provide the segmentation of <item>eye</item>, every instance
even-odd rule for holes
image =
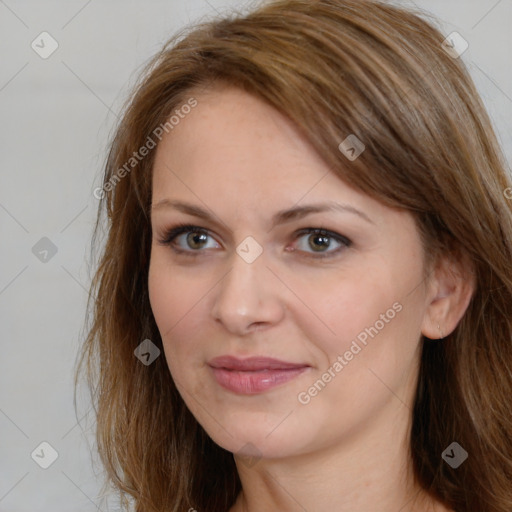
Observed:
[[[305,228],[295,233],[295,238],[299,238],[304,237],[306,243],[299,247],[299,251],[306,254],[306,257],[319,258],[331,257],[336,255],[344,249],[349,247],[353,244],[349,239],[341,235],[322,228]],[[192,257],[199,256],[201,249],[208,248],[206,244],[209,236],[211,237],[207,229],[192,225],[186,224],[180,224],[167,230],[164,234],[163,238],[157,241],[162,245],[169,246],[174,252]],[[188,248],[176,243],[181,235],[185,235],[182,240],[188,245]],[[339,246],[334,250],[323,250],[330,248],[333,239]],[[314,252],[308,252],[309,248]],[[295,248],[291,250],[295,252]]]
[[[306,252],[308,248],[313,250],[313,253],[308,253],[308,256],[315,258],[320,258],[331,257],[338,254],[342,250],[351,246],[352,242],[347,238],[341,235],[322,228],[305,228],[296,233],[299,238],[304,235],[309,235],[303,239],[307,242],[305,243],[300,250]],[[332,244],[331,240],[335,240],[339,245],[335,250],[328,251],[323,249],[329,248]]]
[[[191,256],[197,256],[200,249],[204,248],[205,242],[210,235],[208,230],[193,225],[185,224],[180,224],[164,232],[163,239],[159,239],[159,243],[163,245],[170,246],[176,253],[186,253]],[[184,243],[189,244],[189,249],[176,245],[176,241],[182,235],[188,235],[183,238],[185,241]]]

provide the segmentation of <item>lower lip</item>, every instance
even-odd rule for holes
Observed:
[[[220,385],[225,388],[236,393],[248,395],[255,394],[274,388],[291,380],[306,371],[309,367],[300,367],[300,368],[253,371],[239,371],[229,370],[222,368],[212,368],[215,378]]]

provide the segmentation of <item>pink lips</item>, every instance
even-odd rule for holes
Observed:
[[[241,394],[256,394],[275,387],[289,381],[307,370],[310,365],[304,364],[287,362],[271,358],[261,357],[253,357],[245,359],[241,359],[231,356],[223,356],[212,359],[208,364],[212,369],[214,376],[219,384],[226,389]]]

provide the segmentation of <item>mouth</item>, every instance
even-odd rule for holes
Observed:
[[[288,362],[272,358],[262,357],[253,357],[245,359],[241,359],[231,356],[222,356],[213,359],[208,363],[218,384],[224,388],[235,393],[247,395],[257,394],[271,389],[290,381],[310,368],[309,364]]]

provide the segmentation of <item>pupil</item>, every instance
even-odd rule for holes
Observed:
[[[192,234],[188,236],[193,240],[193,245],[197,243],[201,244],[200,240],[198,243],[197,239],[201,237],[205,237],[207,236],[203,233],[197,233],[194,235]],[[203,241],[204,243],[204,240]]]
[[[321,240],[323,241],[323,245],[324,247],[328,246],[328,237],[321,235],[314,235],[314,240]],[[312,248],[316,250],[316,248],[314,247]]]

